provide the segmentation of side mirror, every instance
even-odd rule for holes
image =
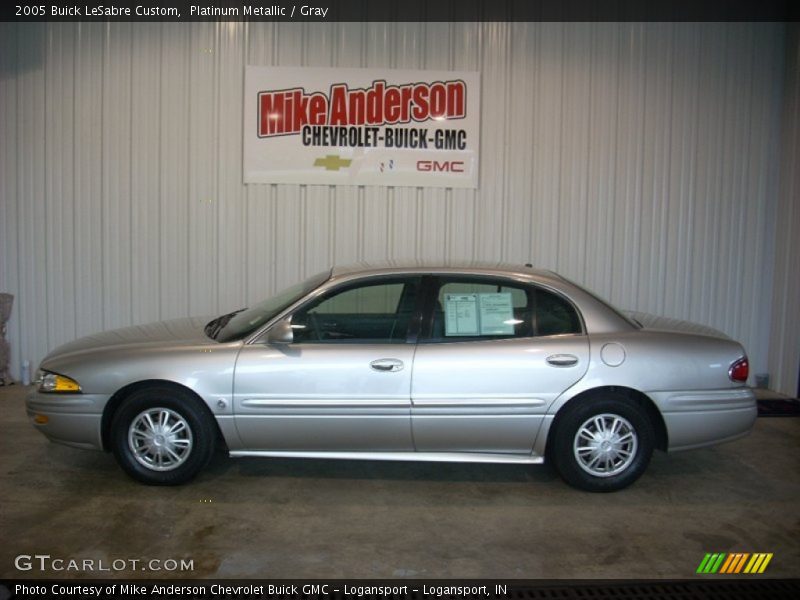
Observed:
[[[291,323],[291,317],[287,317],[271,327],[267,333],[266,340],[267,344],[288,344],[293,342],[293,331]]]

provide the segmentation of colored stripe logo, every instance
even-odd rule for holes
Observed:
[[[773,553],[707,553],[697,569],[696,573],[701,574],[752,574],[763,573],[773,556]]]

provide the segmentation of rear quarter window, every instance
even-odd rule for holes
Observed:
[[[582,333],[581,321],[575,309],[570,302],[556,294],[537,287],[534,292],[535,297],[534,306],[534,328],[536,336],[545,336],[567,334],[577,334]]]

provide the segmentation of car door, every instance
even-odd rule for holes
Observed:
[[[448,277],[431,280],[425,330],[416,348],[412,386],[412,428],[417,451],[444,451],[530,454],[541,423],[551,402],[582,377],[588,368],[589,344],[577,312],[569,301],[553,292],[524,283],[493,277]]]
[[[392,277],[366,280],[340,285],[297,309],[291,317],[294,341],[284,344],[254,343],[243,347],[237,361],[234,382],[234,407],[236,426],[245,449],[296,452],[413,451],[410,424],[410,387],[415,336],[412,331],[420,319],[415,320],[421,279],[413,277]]]

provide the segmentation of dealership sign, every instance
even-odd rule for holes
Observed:
[[[478,184],[480,85],[478,73],[409,70],[260,67],[247,66],[245,80],[244,137],[244,183],[272,183],[458,187],[475,189]]]

